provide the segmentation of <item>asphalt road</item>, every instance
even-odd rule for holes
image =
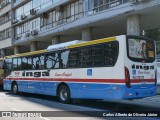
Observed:
[[[40,95],[28,94],[13,95],[11,92],[5,91],[0,91],[0,111],[4,112],[5,111],[9,111],[21,113],[22,111],[23,115],[23,117],[19,117],[15,116],[18,115],[15,113],[13,118],[7,117],[1,117],[0,120],[28,120],[25,115],[26,114],[28,115],[28,113],[23,113],[25,111],[33,111],[37,113],[37,117],[33,117],[33,115],[29,116],[29,120],[54,120],[52,119],[61,120],[63,119],[68,120],[82,120],[80,119],[89,120],[99,119],[116,120],[133,120],[137,119],[142,120],[154,120],[152,119],[158,120],[158,118],[156,117],[104,117],[96,116],[98,117],[93,117],[96,113],[99,115],[105,113],[112,113],[116,111],[122,111],[120,112],[124,113],[127,111],[132,112],[132,111],[136,112],[140,111],[156,111],[160,110],[160,95],[151,98],[151,97],[135,100],[130,100],[110,101],[97,101],[85,100],[77,101],[71,104],[63,104],[58,102],[56,97]],[[55,117],[51,117],[45,116],[47,117],[41,117],[40,113],[43,114],[43,113],[52,116],[57,116]],[[45,113],[44,112],[44,111],[49,111]],[[78,112],[80,111],[85,111],[83,112]]]

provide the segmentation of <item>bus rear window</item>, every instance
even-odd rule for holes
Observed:
[[[127,44],[128,42],[127,48],[128,46],[128,57],[132,60],[138,62],[143,62],[141,61],[149,62],[153,62],[155,59],[155,50],[154,41],[150,40],[151,39],[146,39],[142,37],[128,37],[128,41]]]

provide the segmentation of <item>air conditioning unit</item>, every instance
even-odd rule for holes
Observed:
[[[18,20],[17,19],[13,19],[12,22],[12,24],[14,24],[18,22]]]
[[[27,16],[25,15],[21,15],[21,20],[23,20],[27,18]]]
[[[30,11],[30,15],[35,15],[37,11],[35,9],[31,9]]]
[[[63,7],[61,6],[57,6],[56,9],[56,11],[61,12],[63,12]]]
[[[44,18],[48,18],[50,16],[48,14],[44,12],[44,13],[41,14],[41,17]]]
[[[25,33],[25,37],[29,37],[30,35],[30,33]]]
[[[36,30],[32,30],[31,33],[32,37],[33,36],[38,34],[38,31]]]

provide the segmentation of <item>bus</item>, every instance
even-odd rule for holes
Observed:
[[[77,41],[79,40],[59,44],[55,45],[50,45],[47,49],[38,51],[19,54],[14,55],[10,56],[6,56],[5,63],[6,68],[5,69],[4,90],[12,90],[15,95],[19,92],[24,92],[28,93],[49,95],[53,96],[57,96],[60,102],[65,103],[69,103],[73,99],[96,99],[100,100],[115,99],[126,99],[141,98],[156,95],[156,87],[157,83],[156,78],[156,70],[155,49],[155,45],[154,41],[148,38],[143,37],[139,36],[131,36],[122,35],[118,36],[88,41]]]
[[[157,90],[159,86],[160,88],[160,55],[156,55],[157,65]]]
[[[0,87],[4,86],[3,85],[4,72],[4,68],[3,70],[4,64],[4,59],[2,58],[0,58]]]

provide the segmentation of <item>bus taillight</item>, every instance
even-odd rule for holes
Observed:
[[[127,67],[125,67],[125,81],[127,88],[130,88],[131,87],[130,82],[130,78],[129,71]]]

